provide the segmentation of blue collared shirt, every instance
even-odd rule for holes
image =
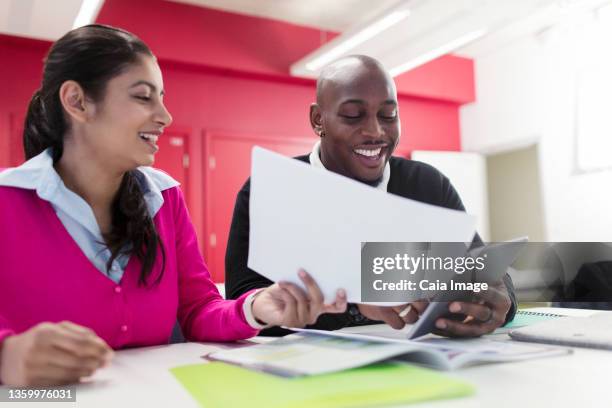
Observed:
[[[129,259],[127,255],[119,255],[112,263],[111,268],[107,273],[107,264],[112,255],[105,243],[91,207],[83,198],[67,188],[53,166],[51,149],[48,149],[18,167],[0,172],[0,186],[7,186],[35,190],[40,198],[49,202],[67,231],[95,267],[118,284],[123,275]],[[164,203],[162,191],[177,186],[178,182],[164,172],[148,167],[139,167],[135,172],[152,219]]]

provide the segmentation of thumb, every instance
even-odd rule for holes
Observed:
[[[405,326],[405,322],[399,316],[392,308],[382,307],[384,308],[380,308],[379,315],[380,319],[393,328],[397,330],[401,329]]]

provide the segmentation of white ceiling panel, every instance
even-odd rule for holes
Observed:
[[[363,21],[398,2],[400,0],[379,0],[375,1],[369,0],[171,0],[176,2],[185,3],[237,13],[257,16],[333,31],[341,32]]]
[[[31,38],[50,40],[55,40],[70,30],[81,5],[81,0],[0,0],[0,33]]]
[[[484,40],[488,36],[551,5],[560,2],[558,0],[406,0],[382,12],[370,20],[355,26],[292,65],[291,73],[298,76],[317,77],[321,67],[318,63],[339,48],[344,50],[341,54],[335,55],[334,59],[347,54],[367,54],[379,59],[395,75],[425,63],[445,54],[455,52],[469,44]],[[406,9],[410,11],[409,16],[372,37],[366,39],[348,49],[341,45],[377,24],[391,14]]]

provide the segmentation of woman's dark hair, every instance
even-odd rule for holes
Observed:
[[[126,31],[108,26],[94,24],[72,30],[53,44],[44,61],[43,77],[41,86],[34,94],[30,102],[25,121],[23,138],[26,161],[51,147],[55,164],[63,155],[64,138],[69,128],[59,96],[60,87],[65,81],[72,80],[79,84],[88,98],[96,102],[104,98],[107,83],[130,66],[139,62],[140,56],[154,56],[147,45],[134,35]],[[162,268],[155,281],[156,285],[161,279],[165,264],[165,254],[162,243],[148,210],[135,170],[127,172],[124,176],[119,190],[112,204],[112,220],[111,231],[104,237],[106,243],[112,254],[107,266],[107,272],[116,258],[122,253],[135,254],[142,262],[139,284],[145,285],[153,270],[159,246],[162,256]]]

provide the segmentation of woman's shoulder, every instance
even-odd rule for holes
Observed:
[[[0,217],[10,217],[18,216],[24,212],[27,213],[36,210],[39,198],[34,190],[27,189],[11,186],[0,185]]]
[[[23,199],[31,197],[36,195],[36,191],[32,189],[27,189],[19,187],[8,185],[0,185],[0,203],[2,203],[6,200]],[[8,201],[7,203],[9,204],[12,202]]]

